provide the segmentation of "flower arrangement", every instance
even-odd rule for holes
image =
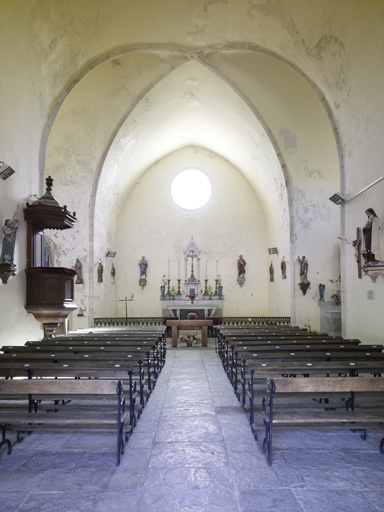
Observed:
[[[192,346],[197,345],[201,342],[200,341],[196,336],[192,335],[187,335],[185,336],[181,336],[180,338],[180,342],[184,342],[188,345],[186,346]]]

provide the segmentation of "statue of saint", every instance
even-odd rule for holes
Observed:
[[[366,263],[371,263],[378,262],[380,257],[379,242],[379,235],[380,225],[379,220],[375,212],[372,208],[368,208],[365,212],[368,218],[363,228],[363,243],[362,254]]]
[[[274,280],[274,272],[273,263],[271,262],[269,269],[270,278],[270,282],[273,282]]]
[[[240,255],[237,261],[238,273],[238,278],[244,277],[245,273],[245,270],[246,262],[243,257],[244,256]]]
[[[75,284],[82,284],[84,283],[83,279],[82,270],[82,264],[78,258],[77,257],[75,264],[75,265],[73,268],[76,270],[77,274]]]
[[[165,297],[165,292],[167,284],[167,280],[165,275],[163,275],[161,284],[160,288],[161,292],[161,298],[164,299]]]
[[[115,283],[115,276],[116,272],[115,268],[114,263],[112,263],[111,272],[111,282],[114,283]]]
[[[6,220],[2,229],[4,237],[2,243],[2,248],[0,258],[0,263],[8,263],[13,264],[16,236],[17,231],[19,222],[16,217],[19,209],[19,205],[18,205],[12,219],[6,219]]]
[[[147,273],[148,263],[145,258],[145,256],[142,256],[142,258],[139,262],[140,272],[140,279],[146,279],[147,277]]]
[[[284,258],[284,256],[281,262],[281,277],[282,279],[286,279],[286,262]]]
[[[300,265],[300,279],[301,283],[308,283],[308,261],[304,255],[302,258],[298,257],[298,261]]]
[[[319,291],[320,299],[318,300],[323,301],[324,301],[324,299],[325,285],[323,284],[319,284]]]
[[[98,282],[101,283],[103,282],[103,266],[101,260],[99,260],[98,271]]]

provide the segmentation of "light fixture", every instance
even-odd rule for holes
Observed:
[[[15,173],[15,172],[9,165],[4,163],[5,162],[0,161],[0,178],[4,180],[11,176],[11,175]]]
[[[277,254],[278,252],[277,248],[275,247],[273,248],[268,248],[269,255],[270,254]]]
[[[346,200],[346,196],[341,194],[342,193],[334,193],[329,199],[337,205],[339,205],[345,202]]]
[[[112,251],[108,250],[106,254],[106,257],[110,257],[114,258],[116,254],[116,251]]]
[[[337,205],[340,205],[346,202],[348,202],[352,200],[357,197],[364,192],[384,179],[384,176],[382,176],[369,185],[364,188],[360,191],[352,196],[347,198],[347,195],[339,193],[336,193],[332,195],[329,199]]]

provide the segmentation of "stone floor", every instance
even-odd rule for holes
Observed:
[[[191,347],[169,348],[166,363],[153,393],[126,448],[120,467],[115,468],[115,439],[106,435],[65,435],[33,434],[15,447],[10,457],[2,448],[0,456],[0,512],[122,512],[174,512],[178,511],[235,512],[328,512],[339,511],[370,512],[384,511],[384,456],[379,453],[378,446],[381,436],[379,430],[370,433],[366,441],[362,441],[356,432],[299,431],[286,429],[275,434],[273,467],[269,467],[258,443],[254,441],[246,416],[239,405],[210,340],[209,348]]]

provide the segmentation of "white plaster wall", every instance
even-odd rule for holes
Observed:
[[[171,285],[177,286],[178,270],[178,260],[181,260],[181,276],[183,280],[183,251],[193,236],[201,251],[201,280],[205,279],[205,261],[208,260],[208,283],[214,288],[217,259],[225,297],[223,315],[243,315],[268,314],[268,271],[266,222],[257,196],[239,171],[222,158],[201,148],[189,147],[171,154],[158,162],[143,174],[131,192],[126,198],[119,214],[116,235],[116,263],[118,275],[117,286],[119,299],[134,292],[135,300],[129,304],[129,316],[150,315],[161,316],[160,286],[162,275],[168,273],[168,258],[170,262]],[[208,205],[199,210],[190,212],[181,209],[170,199],[170,183],[177,172],[189,165],[198,167],[206,172],[213,184],[213,195]],[[242,253],[247,262],[246,282],[242,288],[237,283],[237,257]],[[144,254],[149,263],[146,287],[142,290],[139,286],[139,271],[138,262]],[[119,303],[119,315],[124,316],[124,303]]]

